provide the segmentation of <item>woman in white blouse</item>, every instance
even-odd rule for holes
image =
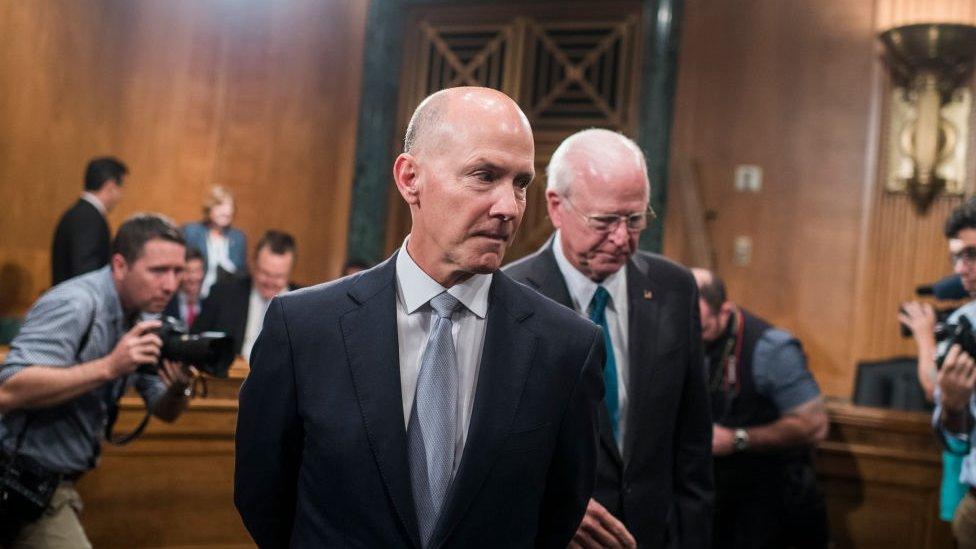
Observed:
[[[187,245],[197,249],[203,256],[206,267],[206,272],[201,291],[201,297],[206,297],[212,285],[223,276],[229,275],[242,276],[246,275],[246,238],[243,232],[231,226],[235,211],[234,197],[230,190],[220,185],[214,185],[204,201],[203,208],[204,218],[201,222],[189,223],[183,229]]]

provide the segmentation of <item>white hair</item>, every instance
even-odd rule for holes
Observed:
[[[576,133],[565,139],[554,152],[546,169],[547,181],[547,190],[552,190],[563,196],[568,196],[576,176],[580,157],[585,157],[593,158],[597,155],[607,155],[608,147],[619,146],[631,152],[638,161],[648,183],[648,197],[650,193],[650,184],[647,178],[647,167],[644,153],[635,142],[621,133],[605,129],[591,128]]]

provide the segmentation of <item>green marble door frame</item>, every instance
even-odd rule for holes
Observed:
[[[362,82],[361,104],[358,123],[355,168],[346,256],[372,262],[383,260],[387,221],[388,190],[391,183],[391,167],[400,137],[396,134],[399,75],[408,9],[413,4],[429,4],[438,2],[408,0],[372,0],[368,9]],[[659,218],[642,235],[641,248],[653,251],[661,250],[666,199],[669,151],[683,0],[643,0],[642,17],[642,58],[637,141],[645,152],[652,184],[651,204]],[[440,0],[444,3],[460,3],[456,0]]]

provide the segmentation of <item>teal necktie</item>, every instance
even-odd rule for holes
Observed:
[[[589,313],[589,318],[602,328],[606,350],[606,357],[604,371],[605,396],[604,400],[609,416],[615,440],[619,442],[619,403],[617,373],[614,350],[606,317],[606,307],[610,299],[610,293],[602,286],[598,286],[590,304]]]

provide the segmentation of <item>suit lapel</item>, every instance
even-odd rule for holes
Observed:
[[[645,273],[643,261],[639,264],[632,257],[627,266],[627,285],[629,314],[629,373],[627,430],[624,441],[624,460],[629,462],[633,453],[635,443],[641,436],[634,431],[637,425],[646,424],[646,420],[641,419],[640,403],[646,401],[653,385],[653,378],[657,371],[655,358],[657,349],[657,339],[660,327],[660,302],[663,297],[654,283]]]
[[[388,495],[404,530],[415,547],[420,547],[419,529],[411,489],[406,430],[404,426],[398,357],[399,353],[396,321],[395,256],[382,265],[361,275],[360,279],[350,290],[349,294],[360,306],[343,315],[340,320],[345,346],[347,362],[350,368],[354,386],[372,452]]]
[[[575,309],[568,287],[556,261],[555,255],[553,251],[554,240],[552,237],[547,244],[537,252],[532,262],[531,274],[526,276],[527,282],[546,297],[571,309]],[[599,421],[600,441],[607,453],[612,456],[619,466],[623,466],[623,460],[613,436],[608,413],[605,406],[601,405],[599,409]]]
[[[566,283],[558,267],[552,247],[555,239],[551,237],[549,241],[542,249],[536,252],[535,257],[532,261],[531,273],[526,276],[526,282],[548,298],[570,309],[575,308]]]
[[[519,324],[533,313],[520,304],[517,294],[522,290],[502,272],[495,272],[490,291],[485,339],[470,424],[460,466],[432,540],[432,546],[436,546],[445,540],[460,520],[478,492],[510,431],[537,345],[536,335]]]

